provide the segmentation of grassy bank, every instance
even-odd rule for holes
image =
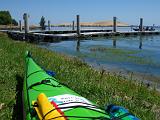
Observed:
[[[126,107],[128,109],[137,116],[143,120],[151,120],[160,118],[160,94],[153,90],[149,90],[141,84],[135,83],[133,82],[135,81],[127,80],[120,75],[114,75],[109,73],[105,73],[105,70],[100,71],[96,71],[84,63],[80,62],[78,59],[74,58],[67,57],[67,56],[54,53],[45,49],[40,48],[35,45],[23,42],[14,41],[3,34],[0,34],[0,94],[0,119],[21,119],[21,113],[22,115],[21,106],[21,96],[22,84],[24,76],[24,54],[26,50],[31,51],[33,56],[38,63],[44,67],[48,69],[52,70],[56,72],[56,78],[68,85],[72,89],[79,93],[81,95],[95,102],[101,106],[112,103]]]

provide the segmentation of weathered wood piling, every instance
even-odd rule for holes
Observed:
[[[140,31],[143,31],[143,18],[140,18],[140,29],[139,27]]]
[[[74,27],[75,29],[75,24],[73,20],[72,22],[72,28],[73,32],[75,30]]]
[[[26,34],[29,33],[29,24],[28,20],[29,16],[27,13],[24,13],[23,17],[24,21],[24,29]]]
[[[48,19],[48,29],[50,32],[51,28],[50,19],[49,21]]]
[[[79,37],[81,33],[80,32],[80,16],[78,15],[76,16],[77,20],[77,34]]]
[[[117,18],[115,17],[113,17],[113,32],[117,32],[116,27],[117,27],[117,23],[116,22]]]
[[[29,29],[29,24],[28,20],[29,16],[27,13],[24,13],[23,17],[24,21],[24,29],[25,33],[24,38],[25,40],[29,41],[28,37]]]
[[[23,21],[19,20],[19,30],[22,31],[22,22]]]

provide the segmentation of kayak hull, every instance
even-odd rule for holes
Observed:
[[[47,99],[51,101],[49,102],[55,102],[56,105],[65,109],[62,109],[64,116],[70,116],[69,119],[72,120],[72,119],[77,120],[81,118],[82,119],[86,119],[102,117],[110,118],[109,115],[106,114],[104,110],[102,110],[99,108],[92,102],[81,96],[72,90],[60,83],[61,82],[57,80],[53,77],[47,74],[45,70],[44,70],[38,65],[35,62],[29,54],[28,52],[26,55],[26,70],[25,79],[23,87],[23,102],[24,114],[23,112],[24,118],[26,120],[35,120],[39,119],[36,114],[32,103],[34,102],[32,101],[36,101],[39,94],[43,93],[49,98]]]

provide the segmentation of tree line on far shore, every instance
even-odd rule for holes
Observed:
[[[0,11],[0,25],[12,25],[10,24],[17,26],[18,24],[18,22],[13,18],[12,17],[9,11]]]
[[[13,25],[18,26],[18,22],[12,17],[9,11],[0,11],[0,25]],[[44,29],[45,31],[46,25],[45,24],[46,20],[45,22],[45,18],[43,15],[40,20],[40,23],[39,23],[43,31]]]

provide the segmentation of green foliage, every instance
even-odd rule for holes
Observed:
[[[45,22],[46,24],[45,18],[46,17],[42,16],[39,24],[40,24],[40,25],[43,31],[44,30],[46,29]]]
[[[12,17],[9,11],[0,11],[0,25],[7,25],[12,24],[16,26],[18,25],[18,22],[14,19],[12,19]]]
[[[9,11],[0,11],[0,25],[6,25],[11,24],[12,20],[12,18]]]
[[[12,19],[12,24],[16,26],[18,26],[18,22],[14,19]]]

